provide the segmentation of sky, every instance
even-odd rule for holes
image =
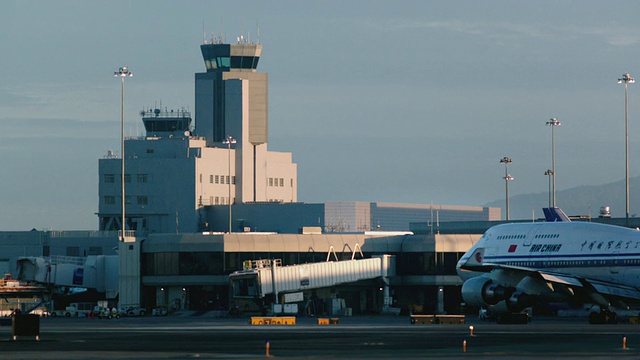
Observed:
[[[553,116],[563,124],[555,129],[556,185],[558,190],[624,180],[624,87],[616,82],[626,72],[640,75],[640,1],[362,1],[174,1],[160,0],[112,1],[2,1],[3,19],[0,23],[0,196],[0,231],[37,230],[92,230],[98,228],[98,160],[120,144],[120,82],[112,73],[127,64],[135,75],[125,83],[126,135],[141,134],[140,110],[161,105],[170,109],[194,109],[194,73],[205,71],[199,47],[205,37],[222,35],[229,43],[241,35],[264,46],[258,70],[269,74],[269,150],[292,152],[298,167],[298,200],[303,202],[360,201],[480,206],[505,197],[503,156],[513,159],[507,171],[516,179],[508,184],[512,195],[547,192],[549,179],[543,173],[551,167],[551,128],[544,125]],[[629,122],[630,176],[640,176],[640,88],[629,85]]]

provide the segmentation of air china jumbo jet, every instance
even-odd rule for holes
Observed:
[[[618,319],[613,305],[620,305],[629,300],[640,301],[640,231],[628,228],[589,222],[571,222],[559,208],[544,209],[548,222],[515,223],[498,225],[487,230],[481,238],[457,263],[457,272],[464,281],[462,288],[462,297],[468,305],[488,309],[497,314],[511,315],[519,313],[536,303],[547,302],[572,302],[597,304],[601,310],[589,314],[590,323],[615,323]]]

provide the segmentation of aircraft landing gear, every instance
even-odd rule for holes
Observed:
[[[608,309],[603,309],[599,312],[591,312],[589,315],[589,324],[617,324],[618,318],[615,312]]]

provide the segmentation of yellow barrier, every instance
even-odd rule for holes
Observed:
[[[435,316],[433,315],[411,315],[410,318],[410,323],[413,324],[432,324],[436,323],[435,320]]]
[[[296,325],[296,317],[251,317],[251,325]]]
[[[322,325],[337,324],[339,323],[339,318],[318,318],[317,321],[318,321],[318,325]]]
[[[465,324],[465,316],[463,315],[436,315],[436,320],[438,324]]]
[[[410,315],[410,323],[413,324],[465,324],[465,319],[464,315]]]

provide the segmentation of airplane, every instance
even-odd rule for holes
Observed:
[[[597,304],[600,310],[589,313],[589,323],[617,323],[616,305],[622,307],[627,301],[640,300],[640,230],[591,222],[572,221],[558,208],[545,208],[546,222],[512,223],[493,226],[463,255],[457,264],[457,273],[463,281],[462,296],[466,304],[484,309],[500,316],[523,319],[517,316],[535,304],[567,302],[568,303]]]

